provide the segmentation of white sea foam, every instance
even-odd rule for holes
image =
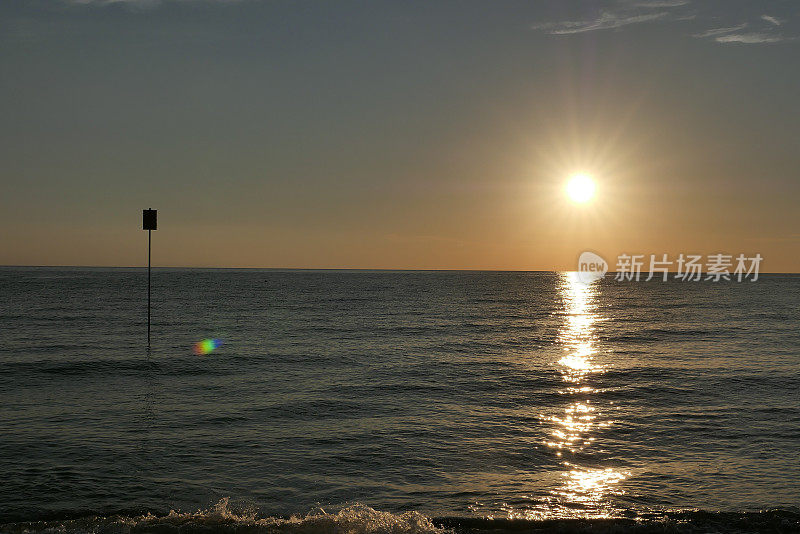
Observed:
[[[89,516],[78,519],[25,522],[0,525],[1,534],[271,534],[518,534],[522,532],[559,532],[563,534],[680,534],[710,532],[766,532],[778,534],[800,532],[800,510],[767,510],[759,512],[724,512],[682,511],[664,512],[636,518],[527,520],[523,519],[494,519],[471,517],[453,517],[432,519],[418,512],[392,513],[378,511],[365,505],[356,504],[332,513],[317,509],[303,516],[282,517],[259,517],[255,510],[243,511],[234,510],[226,497],[210,509],[193,512],[172,512],[159,516],[149,514],[134,516]]]
[[[259,517],[255,510],[236,511],[230,505],[228,498],[224,498],[211,508],[194,512],[173,511],[163,516],[148,514],[137,516],[95,516],[78,519],[17,523],[0,526],[3,533],[13,534],[36,533],[87,534],[196,533],[227,533],[322,534],[436,534],[444,531],[434,526],[429,517],[417,512],[407,512],[399,514],[378,511],[368,506],[360,504],[351,505],[334,513],[329,513],[319,508],[303,516],[293,516],[288,518],[272,517]]]

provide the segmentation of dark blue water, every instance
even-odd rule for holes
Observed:
[[[152,351],[146,347],[146,271],[133,269],[0,268],[0,522],[11,532],[61,527],[69,532],[145,530],[200,524],[339,530],[358,532],[420,532],[450,526],[435,518],[452,517],[466,529],[471,518],[547,521],[582,518],[603,526],[602,518],[649,519],[731,525],[743,520],[743,531],[790,531],[798,526],[800,499],[800,276],[763,274],[757,282],[616,282],[609,278],[587,285],[561,273],[272,271],[248,270],[156,270],[153,274]],[[224,344],[211,354],[195,355],[192,344],[204,338],[220,338]]]

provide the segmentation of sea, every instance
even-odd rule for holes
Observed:
[[[158,269],[152,271],[150,342],[147,337],[147,270],[139,268],[3,267],[0,278],[0,532],[127,533],[179,533],[396,534],[548,532],[799,532],[800,518],[800,275],[761,274],[756,281],[618,281],[611,275],[589,283],[570,272],[528,272]]]

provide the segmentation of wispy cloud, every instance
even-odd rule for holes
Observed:
[[[735,25],[721,26],[727,17],[714,11],[710,11],[701,3],[694,3],[690,0],[613,0],[592,17],[581,20],[568,20],[543,22],[532,25],[532,29],[539,30],[554,35],[564,35],[621,28],[627,26],[646,23],[665,22],[674,23],[678,21],[697,20],[700,25],[704,21],[712,28],[704,29],[698,27],[692,37],[725,44],[730,43],[750,44],[773,43],[798,40],[796,37],[787,36],[787,29],[791,27],[790,21],[768,14],[761,14],[751,11],[746,18],[730,21],[740,23]]]
[[[774,43],[794,40],[794,37],[788,37],[779,32],[778,27],[782,25],[784,21],[768,15],[763,15],[752,23],[745,22],[736,26],[713,28],[693,35],[694,37],[704,39],[711,39],[717,43],[730,44],[755,44]],[[748,31],[742,32],[746,27]]]
[[[761,19],[766,21],[776,26],[780,26],[782,25],[784,21],[775,17],[767,15],[763,15],[762,14]]]
[[[531,28],[556,35],[561,35],[620,28],[625,26],[669,20],[673,21],[694,18],[693,13],[687,16],[686,9],[679,9],[690,4],[692,0],[616,0],[590,18],[579,20],[552,21],[535,24]]]
[[[65,3],[74,5],[93,6],[98,6],[121,5],[133,8],[145,8],[158,6],[171,0],[63,0]],[[186,2],[193,1],[197,3],[220,4],[234,4],[241,0],[172,0],[173,1],[182,1]]]
[[[108,5],[119,4],[141,6],[153,6],[159,4],[161,0],[65,0],[66,3],[78,5]]]
[[[739,25],[730,27],[716,28],[708,30],[695,34],[694,37],[701,38],[707,38],[714,37],[722,35],[727,34],[741,30],[748,26],[747,22]]]
[[[636,7],[653,8],[668,8],[684,6],[689,4],[691,0],[654,0],[650,1],[643,0],[639,1],[631,2],[631,5]]]
[[[581,21],[567,21],[537,24],[532,26],[532,29],[543,30],[551,34],[572,34],[590,31],[618,28],[629,25],[634,24],[653,21],[666,17],[669,13],[665,12],[660,12],[647,14],[631,15],[621,15],[607,11],[603,11],[596,19]]]
[[[715,41],[721,43],[737,43],[748,44],[771,43],[784,41],[789,39],[778,35],[763,33],[753,32],[751,33],[736,33],[719,36],[715,38]]]

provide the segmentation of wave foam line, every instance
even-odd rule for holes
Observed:
[[[757,512],[724,512],[684,511],[662,512],[649,517],[596,519],[495,519],[472,517],[450,517],[430,518],[416,511],[397,514],[382,512],[361,504],[352,505],[332,514],[318,508],[304,516],[280,517],[258,517],[256,510],[236,512],[231,509],[228,498],[224,498],[212,508],[195,512],[172,512],[161,516],[150,514],[135,516],[89,516],[82,518],[0,524],[0,534],[261,534],[541,534],[548,533],[573,534],[655,534],[750,533],[788,534],[800,532],[800,509],[776,509]]]
[[[365,505],[352,505],[332,514],[319,509],[304,516],[293,516],[289,518],[271,517],[258,518],[255,511],[236,513],[229,507],[229,498],[224,498],[212,508],[195,512],[171,512],[164,516],[156,516],[149,513],[138,517],[114,516],[94,516],[78,519],[16,523],[0,525],[0,531],[4,534],[52,533],[65,534],[189,534],[197,533],[252,534],[268,533],[273,534],[441,534],[443,530],[435,526],[429,518],[418,512],[407,512],[399,514],[377,511]]]

